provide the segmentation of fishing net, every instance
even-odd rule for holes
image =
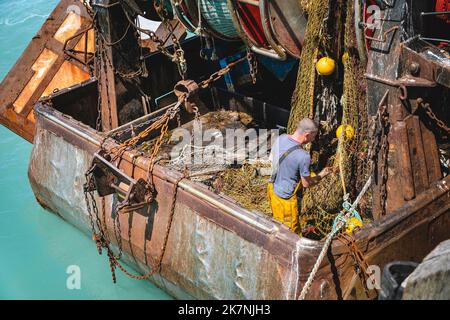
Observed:
[[[269,175],[262,175],[260,172],[261,168],[270,168],[270,163],[259,163],[257,164],[245,164],[238,168],[227,168],[218,179],[223,182],[222,193],[230,197],[236,201],[246,209],[259,211],[267,215],[272,216],[270,205],[267,196],[267,186],[269,179]]]
[[[241,151],[246,152],[248,145],[242,151],[236,146],[228,149],[225,142],[218,144],[211,143],[207,141],[203,144],[195,144],[192,140],[181,148],[180,152],[172,153],[174,147],[179,139],[173,139],[175,130],[166,133],[163,138],[163,142],[158,155],[160,164],[175,170],[185,172],[192,181],[200,182],[206,185],[213,191],[230,197],[240,205],[249,210],[255,210],[270,216],[272,215],[267,196],[267,186],[271,171],[271,164],[267,155],[252,159],[245,158],[245,154],[241,154]],[[245,129],[254,125],[252,116],[247,113],[223,110],[218,110],[202,115],[198,120],[201,124],[201,132],[203,136],[207,130],[214,130],[218,135],[222,134],[228,129]],[[157,139],[153,139],[140,144],[139,149],[145,152],[150,152]],[[196,124],[192,121],[180,127],[193,131]],[[229,159],[237,159],[244,157],[243,164],[229,163]],[[271,140],[270,133],[266,139]],[[202,160],[196,162],[196,158]]]
[[[299,0],[300,7],[307,13],[311,12],[310,11],[311,3],[314,1],[308,0]]]
[[[315,226],[315,237],[321,238],[331,231],[333,220],[342,208],[343,195],[348,192],[353,200],[358,191],[365,182],[368,174],[365,154],[367,150],[367,131],[365,101],[364,67],[360,62],[356,48],[353,1],[333,1],[333,14],[327,18],[329,28],[325,29],[323,21],[328,13],[328,0],[311,3],[305,44],[303,48],[300,68],[292,102],[292,108],[289,121],[289,132],[295,131],[296,125],[302,118],[307,117],[313,118],[321,124],[320,135],[310,148],[311,152],[313,170],[329,166],[337,168],[339,173],[330,175],[325,178],[318,184],[303,191],[302,197],[301,220],[301,229],[305,230],[310,226]],[[333,80],[316,76],[315,64],[319,53],[325,54],[339,60],[344,52],[349,56],[343,65],[343,72],[338,69]],[[336,140],[334,133],[339,124],[348,125],[355,129],[356,135],[354,139],[348,141],[343,134]],[[335,85],[342,81],[342,89]]]
[[[346,181],[349,185],[350,190],[346,191],[352,195],[354,199],[363,187],[370,175],[367,155],[368,151],[368,115],[366,105],[366,93],[365,66],[360,60],[357,48],[354,15],[354,1],[348,1],[346,19],[345,37],[344,39],[346,51],[348,54],[348,59],[344,66],[344,81],[343,122],[351,125],[356,131],[355,139],[351,144],[347,143],[343,149],[347,154],[345,158],[346,164],[344,174]],[[359,206],[361,214],[366,214],[371,209],[370,196],[369,191],[360,202]]]
[[[294,131],[298,121],[305,117],[312,117],[321,124],[319,137],[310,147],[312,162],[312,169],[316,172],[327,165],[337,168],[340,173],[329,175],[317,185],[302,191],[301,214],[301,230],[308,230],[308,226],[314,226],[314,231],[310,238],[320,239],[330,232],[334,219],[342,208],[343,195],[348,192],[353,200],[368,177],[366,158],[367,148],[367,116],[365,100],[364,66],[360,63],[355,43],[353,1],[347,0],[333,1],[333,10],[329,14],[329,0],[318,0],[314,1],[302,1],[302,5],[307,6],[309,15],[307,31],[301,57],[296,88],[293,95],[291,112],[288,127],[289,132]],[[210,187],[215,192],[227,195],[245,208],[258,211],[271,216],[271,211],[267,196],[267,186],[269,175],[262,172],[270,167],[270,163],[246,163],[242,165],[231,165],[217,167],[217,162],[201,164],[209,168],[191,167],[192,180],[199,181]],[[339,64],[334,76],[326,77],[317,76],[315,65],[318,57],[328,55],[339,61],[345,51],[349,56],[344,64]],[[202,117],[205,129],[214,127],[223,130],[229,126],[227,120],[236,116],[224,111],[210,113]],[[180,170],[185,162],[192,159],[196,152],[205,152],[208,147],[189,146],[177,159],[173,159],[168,165]],[[352,126],[356,132],[355,139],[347,140],[343,135],[336,140],[335,131],[340,124]],[[241,125],[247,126],[253,121],[250,115],[240,114],[236,118]]]
[[[307,8],[306,12],[309,12],[305,38],[302,48],[299,71],[297,78],[297,84],[293,94],[292,106],[288,126],[288,132],[293,132],[298,122],[305,117],[312,117],[313,113],[316,74],[315,67],[320,45],[323,38],[324,20],[327,16],[329,5],[329,0],[303,1],[301,3],[302,7]]]

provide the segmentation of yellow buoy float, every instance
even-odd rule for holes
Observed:
[[[324,57],[320,59],[319,60],[316,64],[316,69],[319,74],[325,76],[331,75],[334,71],[336,66],[335,62],[332,58],[328,57]]]
[[[342,63],[345,65],[349,59],[350,57],[348,52],[345,52],[342,56]]]
[[[353,218],[348,219],[345,230],[346,233],[348,234],[352,233],[355,228],[362,228],[363,224],[363,222],[359,219],[355,217],[351,217]]]
[[[352,140],[355,135],[355,131],[353,127],[349,125],[345,125],[345,138],[348,140]],[[342,133],[343,135],[344,125],[341,125],[337,128],[336,133],[336,137],[339,139],[341,135]]]

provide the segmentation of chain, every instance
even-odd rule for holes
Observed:
[[[131,26],[137,31],[139,31],[149,36],[150,40],[157,44],[157,48],[160,52],[169,57],[172,61],[177,63],[179,70],[181,76],[184,77],[187,70],[187,65],[186,61],[184,57],[184,52],[180,45],[178,40],[174,34],[174,30],[172,26],[168,23],[166,18],[163,18],[163,22],[166,27],[169,31],[173,41],[175,50],[172,54],[168,49],[164,47],[164,41],[157,36],[155,32],[150,30],[139,27],[133,20],[135,18],[132,18],[124,7],[122,1],[120,1],[115,4],[121,4],[123,12],[125,16],[128,21],[128,25],[123,35],[119,39],[112,42],[108,42],[96,28],[97,33],[103,38],[103,43],[109,46],[113,46],[117,44],[123,40],[128,33],[129,29]],[[141,65],[138,70],[125,74],[113,68],[114,72],[122,78],[129,79],[135,78],[143,74],[145,69]],[[112,63],[108,60],[108,64],[112,67]],[[95,17],[93,14],[93,18]]]
[[[102,200],[103,216],[103,224],[101,221],[99,216],[95,198],[93,194],[93,186],[92,167],[86,174],[86,181],[84,188],[85,199],[93,235],[93,239],[96,243],[97,249],[100,255],[102,252],[102,248],[106,248],[113,281],[116,284],[116,275],[115,271],[117,267],[128,276],[135,279],[141,280],[148,279],[161,269],[161,265],[165,253],[174,215],[178,189],[179,182],[188,176],[184,173],[175,183],[174,188],[174,192],[170,208],[169,220],[167,224],[166,231],[162,247],[161,248],[161,253],[149,272],[143,275],[136,275],[128,271],[119,261],[121,254],[122,256],[121,245],[119,243],[120,252],[118,257],[116,257],[111,247],[111,242],[108,237],[106,232],[105,205],[104,197]],[[116,219],[118,220],[119,213],[118,213]],[[120,233],[118,238],[121,238]]]
[[[96,234],[96,231],[94,223],[94,218],[92,212],[96,210],[96,204],[93,200],[92,203],[92,208],[91,206],[91,202],[89,198],[90,197],[94,198],[93,197],[93,193],[89,190],[93,190],[95,186],[94,187],[93,181],[90,177],[90,170],[86,173],[85,178],[86,176],[86,182],[84,186],[84,192],[85,200],[87,207],[88,214],[91,227],[93,234]],[[94,208],[93,206],[95,206],[95,210]]]
[[[184,51],[181,46],[175,34],[174,29],[170,22],[166,19],[164,20],[163,21],[164,25],[166,28],[170,33],[171,39],[175,49],[174,53],[172,57],[172,61],[176,63],[178,68],[179,73],[182,79],[186,79],[187,67],[187,63],[185,59],[185,55]]]
[[[369,172],[369,176],[373,175],[375,171],[375,163],[377,162],[376,157],[378,151],[381,144],[381,131],[377,131],[377,124],[379,124],[379,118],[380,114],[378,111],[375,117],[374,117],[370,120],[369,129],[369,137],[372,137],[371,142],[368,149],[367,157],[368,161],[367,160],[366,166],[368,167],[367,170]]]
[[[352,234],[341,233],[337,239],[339,241],[343,243],[348,247],[350,255],[352,256],[354,263],[355,272],[358,276],[364,289],[367,298],[370,298],[369,290],[367,286],[368,275],[367,272],[369,266],[363,254],[357,245],[356,240]]]
[[[104,247],[107,251],[112,276],[114,284],[116,281],[115,269],[118,268],[127,275],[135,279],[147,279],[160,270],[173,218],[179,181],[186,177],[185,173],[175,184],[174,195],[172,201],[169,220],[161,253],[156,263],[150,272],[144,275],[139,276],[131,273],[118,262],[122,255],[122,243],[120,231],[120,210],[116,210],[117,214],[113,222],[114,231],[119,249],[119,253],[116,257],[110,245],[110,240],[106,232],[105,204],[102,201],[103,217],[103,223],[100,219],[96,202],[93,192],[95,189],[92,173],[94,166],[86,172],[86,182],[84,188],[86,205],[88,212],[94,240],[100,255]],[[146,128],[137,135],[130,138],[107,153],[112,156],[110,161],[114,161],[121,157],[127,148],[133,147],[141,140],[157,129],[161,129],[160,134],[151,153],[147,179],[153,186],[152,175],[153,168],[156,162],[155,159],[163,142],[164,137],[168,131],[169,127],[169,121],[173,119],[179,115],[180,108],[188,97],[187,93],[179,95],[179,99],[176,104],[155,120]],[[199,83],[199,88],[203,89],[208,88],[211,83],[219,79],[225,74],[230,71],[232,67],[246,59],[245,57],[231,63],[224,68],[214,73],[207,79]],[[198,110],[194,110],[196,119],[199,117]],[[133,130],[134,127],[125,129],[123,132]]]
[[[381,155],[380,160],[381,183],[380,198],[380,203],[381,215],[385,215],[386,211],[387,190],[388,168],[387,160],[389,151],[388,140],[389,120],[389,116],[387,112],[387,107],[383,105],[379,107],[378,111],[375,117],[371,119],[369,126],[369,136],[372,137],[372,142],[369,148],[367,156],[368,162],[367,164],[369,176],[373,176],[375,173],[376,165],[378,162],[378,155]]]
[[[100,43],[98,35],[98,33],[95,22],[93,23],[94,27],[95,35],[94,33],[95,40],[96,46],[95,44],[96,50],[95,48],[96,62],[96,66],[97,88],[98,99],[97,104],[97,113],[98,111],[96,122],[96,129],[97,131],[101,131],[102,127],[102,106],[101,89],[100,84],[101,86],[101,80],[100,80],[102,68],[102,61],[100,57]]]
[[[380,149],[381,155],[381,164],[380,168],[381,176],[380,204],[381,214],[383,217],[386,213],[387,191],[388,169],[388,156],[389,148],[388,139],[389,121],[389,117],[386,106],[381,106],[382,109],[380,115],[381,137],[381,145]]]
[[[428,103],[424,103],[423,99],[422,98],[418,98],[417,101],[418,105],[424,109],[430,119],[431,119],[435,122],[437,126],[443,130],[449,135],[450,135],[450,128],[447,126],[446,126],[444,122],[438,118],[432,110],[430,104]]]
[[[94,15],[94,11],[93,13],[91,6],[90,5],[90,0],[82,0],[82,3],[86,9],[87,12],[92,19],[93,19]]]
[[[247,58],[246,56],[228,64],[227,66],[212,74],[211,74],[209,78],[199,83],[199,87],[203,89],[204,89],[208,88],[211,83],[218,80],[224,75],[230,71],[234,66],[246,60]]]
[[[182,104],[187,96],[183,96],[177,103],[177,104],[167,110],[164,115],[157,120],[152,123],[152,124],[135,136],[130,138],[122,143],[118,146],[111,149],[111,153],[117,155],[112,159],[114,160],[121,156],[125,150],[129,147],[133,147],[142,139],[148,136],[152,132],[156,130],[161,128],[165,129],[168,125],[169,121],[174,118],[179,111]],[[161,133],[159,137],[164,137]]]
[[[152,132],[158,129],[162,128],[165,132],[161,132],[159,136],[161,140],[168,129],[168,122],[173,119],[177,115],[180,110],[181,105],[182,105],[187,97],[187,94],[185,94],[180,96],[178,102],[172,107],[167,110],[165,114],[153,121],[150,126],[149,126],[137,135],[129,138],[118,146],[112,149],[111,152],[117,155],[121,155],[128,147],[133,147],[142,139],[148,136]],[[243,61],[246,60],[246,56],[229,64],[225,67],[210,75],[208,79],[201,81],[198,85],[199,88],[204,89],[208,88],[212,82],[219,80],[222,76],[229,72],[234,66]],[[158,140],[158,142],[152,153],[154,156],[159,151],[158,149],[162,142]],[[128,132],[134,128],[125,128],[120,134],[123,132]],[[196,115],[198,118],[198,113]]]
[[[97,88],[98,94],[97,111],[98,113],[96,121],[96,130],[105,129],[102,126],[102,102],[103,104],[101,89],[101,84],[104,83],[105,87],[106,99],[107,97],[106,105],[106,109],[110,108],[109,83],[107,75],[107,70],[108,66],[114,71],[111,61],[110,61],[105,48],[104,38],[101,33],[98,29],[96,24],[94,20],[94,28],[95,34],[96,48],[95,52],[96,56]],[[109,117],[109,127],[112,128],[112,118],[111,109],[108,113]],[[94,14],[93,19],[95,19],[96,14]]]
[[[105,79],[101,78],[99,83],[104,82],[107,101],[106,100],[107,105],[106,106],[108,110],[108,114],[109,128],[111,129],[113,128],[112,121],[112,116],[110,106],[111,106],[109,94],[109,84],[107,74],[107,67],[105,63],[105,61],[109,61],[109,58],[107,52],[105,52],[105,48],[103,42],[101,42],[101,60],[100,58],[101,69],[105,72],[102,74],[106,75]],[[110,63],[110,67],[114,70],[112,67],[111,63],[109,62]]]
[[[253,53],[250,49],[250,48],[247,47],[247,58],[249,66],[251,78],[252,78],[252,83],[255,84],[256,84],[257,78],[256,78],[258,70],[258,64],[254,54]]]
[[[165,13],[161,2],[160,6],[154,2],[155,9],[158,14],[163,22],[163,24],[169,32],[171,38],[174,45],[174,53],[171,53],[164,45],[164,41],[158,37],[154,31],[142,28],[136,25],[136,24],[125,9],[123,10],[126,18],[131,25],[137,30],[149,36],[151,41],[157,44],[157,49],[163,54],[170,58],[172,62],[176,63],[181,77],[184,79],[187,71],[187,63],[184,57],[184,51],[174,33],[174,29],[170,22],[167,18],[167,14]]]
[[[116,215],[115,216],[113,220],[113,225],[114,233],[118,246],[119,250],[118,259],[120,259],[123,253],[123,249],[121,232],[120,215],[120,211],[118,208],[118,203],[117,203],[114,210]]]

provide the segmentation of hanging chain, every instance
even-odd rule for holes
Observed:
[[[432,110],[430,104],[428,103],[424,103],[423,99],[422,98],[418,98],[420,99],[417,99],[417,102],[420,107],[424,109],[430,119],[434,121],[438,127],[445,131],[449,136],[450,134],[450,128],[447,126],[446,126],[444,122],[438,118]]]
[[[367,271],[369,266],[363,254],[357,245],[356,240],[352,234],[341,233],[337,239],[339,241],[345,244],[348,248],[351,256],[354,262],[355,273],[357,274],[360,279],[363,288],[368,299],[370,297],[369,290],[367,286],[368,276]]]
[[[96,130],[98,131],[102,131],[102,108],[101,85],[101,77],[102,67],[103,63],[101,57],[100,38],[99,40],[98,32],[96,27],[95,20],[93,23],[94,27],[95,47],[96,64],[96,68],[97,86],[97,92],[98,96],[97,105],[97,109]],[[105,82],[108,79],[104,79]]]
[[[92,19],[94,16],[94,12],[93,12],[91,7],[90,4],[90,0],[82,0],[82,4],[83,4],[87,12]]]
[[[175,209],[177,191],[179,182],[187,176],[185,172],[181,178],[176,181],[171,206],[169,219],[163,244],[160,255],[149,273],[139,276],[131,273],[118,262],[122,255],[122,241],[120,231],[120,210],[116,210],[116,216],[113,222],[114,232],[119,249],[118,256],[115,255],[111,247],[111,242],[107,234],[106,217],[105,211],[104,198],[102,199],[103,223],[100,218],[94,195],[95,186],[92,174],[94,166],[86,172],[86,182],[84,186],[85,200],[93,235],[93,239],[96,243],[99,254],[102,254],[102,248],[106,248],[113,280],[114,284],[116,281],[115,269],[118,268],[127,275],[135,279],[147,279],[160,270],[162,261],[165,251]],[[179,115],[180,108],[188,97],[188,94],[182,94],[176,104],[165,112],[165,114],[155,120],[146,128],[137,135],[130,138],[118,146],[112,149],[108,154],[115,154],[111,161],[114,161],[121,157],[127,148],[135,146],[140,140],[156,130],[161,129],[158,139],[151,153],[147,179],[153,186],[152,175],[153,168],[156,162],[155,159],[164,140],[164,137],[168,131],[170,121]],[[198,84],[199,88],[204,89],[209,87],[211,83],[218,80],[225,74],[230,71],[232,67],[246,59],[245,57],[231,63],[224,68],[214,73],[207,79]],[[198,110],[194,110],[196,120],[199,117]],[[128,131],[133,129],[127,128]]]
[[[249,66],[251,78],[253,84],[256,84],[257,78],[258,66],[256,58],[253,52],[247,46],[247,58]]]
[[[379,107],[379,109],[375,117],[371,119],[371,122],[369,126],[369,135],[372,139],[367,155],[369,176],[374,176],[377,167],[377,163],[380,161],[379,171],[380,173],[380,182],[377,184],[381,186],[380,193],[380,208],[382,216],[386,214],[387,187],[388,173],[388,159],[389,149],[388,136],[390,124],[389,121],[389,115],[387,111],[387,106],[383,105]]]
[[[380,149],[381,157],[381,163],[380,168],[381,178],[380,185],[381,183],[380,196],[380,202],[381,216],[384,216],[386,213],[387,191],[388,169],[388,163],[389,145],[388,141],[389,121],[389,116],[387,112],[387,107],[382,105],[382,109],[380,115],[381,137],[381,145]]]
[[[106,227],[107,229],[106,222],[105,201],[102,197],[103,222],[101,222],[95,198],[93,193],[94,187],[92,173],[92,167],[86,174],[86,182],[84,186],[84,191],[88,214],[93,235],[92,239],[96,242],[96,246],[99,254],[102,254],[102,249],[105,248],[107,252],[113,282],[116,283],[117,280],[115,271],[117,267],[128,276],[135,279],[140,280],[148,279],[156,273],[160,271],[163,258],[165,253],[174,215],[178,189],[179,182],[187,176],[184,174],[175,182],[174,187],[173,196],[170,208],[169,219],[165,232],[164,240],[161,249],[161,253],[149,272],[143,275],[136,275],[127,270],[119,261],[122,254],[122,246],[120,241],[119,246],[119,256],[115,255],[111,247],[111,242],[107,234]],[[119,211],[117,214],[117,221],[119,221]],[[121,235],[119,234],[118,238],[120,239]]]
[[[368,162],[367,166],[368,168],[369,176],[373,176],[375,180],[378,180],[374,176],[376,171],[377,165],[380,161],[379,172],[381,173],[379,185],[381,186],[379,199],[380,201],[381,216],[385,215],[386,211],[387,190],[388,168],[388,154],[389,152],[388,135],[390,123],[389,122],[389,117],[386,105],[381,105],[378,110],[376,116],[371,119],[369,126],[369,136],[372,137],[372,141],[369,147],[367,156]]]
[[[187,63],[185,59],[185,54],[178,39],[175,34],[175,30],[168,18],[168,14],[164,6],[163,1],[158,2],[154,0],[154,7],[158,15],[161,19],[164,26],[169,32],[173,44],[174,50],[174,54],[170,53],[164,46],[164,44],[162,41],[156,42],[159,43],[158,48],[164,54],[169,57],[172,61],[176,63],[178,68],[178,71],[182,79],[186,79],[187,67]],[[156,34],[153,35],[156,37]]]
[[[115,214],[115,216],[113,220],[113,226],[115,238],[118,245],[119,251],[119,252],[118,256],[120,260],[121,255],[122,257],[123,251],[122,238],[121,234],[120,211],[118,208],[118,203],[117,203],[114,210]]]

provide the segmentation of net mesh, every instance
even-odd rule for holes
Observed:
[[[293,96],[292,106],[288,126],[288,132],[293,132],[298,122],[305,117],[312,117],[313,113],[316,74],[315,67],[319,50],[320,43],[323,39],[324,20],[327,16],[329,5],[329,0],[306,1],[304,0],[300,4],[307,9],[308,15],[307,30],[302,48],[299,71],[297,78],[297,84]]]
[[[297,81],[292,100],[292,107],[288,125],[288,132],[293,132],[298,122],[305,117],[312,117],[321,124],[320,134],[316,140],[309,148],[312,158],[312,169],[315,171],[326,166],[331,166],[339,169],[340,174],[332,174],[321,181],[318,185],[302,190],[301,215],[301,230],[308,230],[308,226],[315,226],[314,234],[308,237],[320,239],[330,232],[335,217],[342,208],[343,193],[349,193],[353,200],[368,178],[366,157],[367,151],[367,115],[365,100],[364,66],[360,62],[356,48],[353,0],[332,0],[333,10],[329,12],[329,0],[319,0],[311,1],[301,0],[301,5],[309,15],[306,35],[301,57]],[[205,176],[192,177],[193,180],[201,181],[212,188],[215,192],[227,195],[246,208],[271,215],[271,211],[267,196],[267,185],[270,174],[264,171],[270,170],[270,163],[248,163],[238,166],[228,166],[220,169],[216,167]],[[315,67],[318,57],[328,55],[339,61],[344,51],[349,55],[345,63],[339,64],[334,76],[326,77],[317,76]],[[339,124],[352,126],[356,133],[354,140],[347,140],[342,136],[336,139],[335,132]],[[206,122],[222,129],[221,125],[231,116],[227,113],[210,113]],[[370,207],[369,202],[362,200],[361,204],[363,208]],[[196,151],[194,147],[186,156],[190,159]],[[244,121],[245,117],[239,116],[241,124],[246,126],[248,121]],[[218,164],[210,163],[209,166],[213,167]]]
[[[267,195],[267,185],[269,181],[269,176],[260,174],[260,168],[270,168],[270,164],[259,163],[261,164],[245,164],[238,168],[230,168],[224,171],[222,176],[223,182],[223,187],[222,192],[236,201],[244,207],[251,210],[256,210],[272,217],[272,215]]]
[[[344,193],[349,193],[352,199],[356,196],[357,190],[361,188],[367,178],[367,167],[364,156],[367,150],[367,127],[365,101],[364,67],[360,62],[356,48],[353,1],[333,1],[333,12],[327,19],[327,30],[323,22],[328,12],[328,0],[310,3],[308,26],[306,38],[302,53],[300,68],[292,102],[292,108],[289,121],[289,132],[295,131],[296,125],[302,118],[307,117],[313,118],[321,124],[320,135],[310,148],[312,156],[312,168],[320,168],[327,166],[332,166],[338,169],[339,174],[329,175],[318,184],[310,188],[305,189],[302,194],[301,225],[302,230],[312,225],[316,228],[316,237],[321,238],[331,231],[332,223],[337,214],[342,209],[342,201]],[[337,70],[334,81],[317,76],[315,65],[319,54],[340,58],[344,52],[349,56],[341,70]],[[348,140],[342,135],[336,140],[334,133],[339,124],[349,125],[355,129],[356,135],[354,139]],[[342,80],[341,89],[337,84]]]

